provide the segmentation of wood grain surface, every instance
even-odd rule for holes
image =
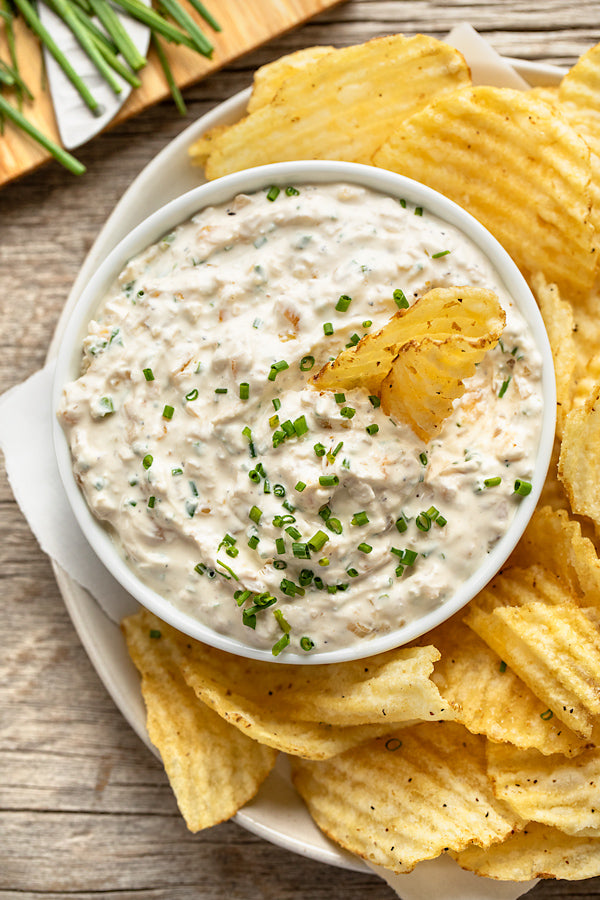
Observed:
[[[222,30],[216,33],[202,22],[201,18],[191,7],[187,10],[201,28],[215,48],[210,59],[189,49],[164,42],[163,48],[176,82],[181,88],[193,84],[237,58],[298,25],[318,13],[340,2],[338,0],[235,0],[209,0],[206,6],[215,15]],[[34,95],[34,100],[24,105],[23,112],[42,133],[60,144],[60,139],[50,96],[47,90],[42,56],[37,39],[19,17],[15,24],[15,41],[20,73]],[[11,123],[6,123],[4,133],[0,135],[0,186],[52,159],[50,154]],[[109,127],[136,114],[168,96],[169,89],[155,51],[151,47],[148,57],[148,64],[139,74],[141,86],[131,94]],[[10,59],[0,31],[0,57],[6,61]]]
[[[93,900],[235,900],[292,900],[393,900],[393,891],[376,877],[334,869],[276,848],[230,822],[193,837],[181,821],[161,766],[123,720],[86,657],[64,607],[49,563],[37,546],[13,498],[0,461],[0,587],[3,647],[0,657],[0,900]],[[249,83],[255,67],[286,52],[314,43],[350,44],[392,31],[425,32],[441,37],[459,21],[469,21],[505,55],[568,65],[600,38],[600,0],[573,5],[571,0],[547,0],[536,5],[519,0],[443,2],[439,0],[347,0],[298,29],[282,36],[187,89],[188,117],[183,121],[169,102],[160,103],[95,139],[79,153],[89,172],[78,180],[53,162],[0,190],[0,393],[41,368],[60,311],[82,261],[109,212],[135,176],[186,125]],[[583,882],[544,882],[529,895],[540,900],[556,898],[600,899],[599,878]]]

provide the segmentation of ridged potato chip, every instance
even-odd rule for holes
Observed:
[[[570,125],[544,102],[524,92],[488,87],[462,88],[447,96],[435,99],[424,109],[405,122],[374,156],[374,164],[407,175],[441,192],[468,210],[498,239],[528,277],[541,270],[549,283],[556,283],[562,295],[571,299],[585,297],[593,284],[596,272],[595,231],[590,219],[592,203],[590,154],[587,146]]]
[[[555,754],[576,755],[586,748],[587,742],[576,735],[558,719],[544,714],[548,708],[486,643],[462,621],[463,613],[459,613],[426,635],[424,639],[433,644],[441,652],[441,659],[436,663],[432,677],[442,696],[452,707],[456,720],[473,733],[486,735],[491,741],[508,742],[515,748],[534,749],[545,755]]]
[[[580,604],[586,606],[600,605],[600,563],[595,546],[589,537],[583,534],[580,521],[571,518],[567,510],[544,506],[536,510],[510,559],[510,564],[516,567],[536,564],[554,573],[578,600]]]
[[[325,759],[384,733],[396,724],[421,719],[429,720],[452,715],[428,676],[439,653],[430,647],[414,650],[399,648],[369,659],[329,665],[304,666],[294,665],[282,666],[235,656],[186,637],[167,627],[164,635],[171,641],[173,657],[187,683],[201,700],[225,720],[250,737],[278,750],[311,759]],[[324,697],[318,698],[319,686]],[[326,711],[331,703],[331,715]]]
[[[254,75],[251,95],[247,107],[247,112],[250,113],[270,103],[274,98],[287,77],[295,75],[299,70],[305,69],[313,64],[320,58],[335,50],[334,46],[310,46],[280,57],[258,68]]]
[[[573,378],[577,362],[577,351],[574,336],[575,325],[573,309],[570,303],[562,299],[556,285],[548,284],[541,273],[537,273],[532,276],[532,287],[542,315],[550,343],[554,364],[557,399],[557,433],[561,438],[565,419],[571,408],[573,388]]]
[[[594,388],[584,406],[572,410],[566,418],[559,459],[558,472],[567,494],[573,512],[591,519],[598,533],[600,533],[600,469],[597,463],[600,452],[600,383]]]
[[[201,147],[191,147],[191,161],[202,160],[208,180],[231,172],[262,164],[295,159],[334,159],[370,163],[377,148],[402,121],[424,106],[433,97],[446,93],[470,82],[469,70],[460,53],[437,39],[424,36],[393,35],[374,39],[360,45],[334,50],[315,59],[312,65],[291,67],[270,102],[255,108],[248,116],[224,130],[208,135],[211,147],[207,157],[206,138],[201,140]]]
[[[324,762],[292,761],[293,782],[321,830],[348,850],[371,862],[399,872],[410,872],[419,861],[434,858],[447,849],[465,848],[471,840],[485,848],[526,824],[504,804],[494,798],[486,773],[485,740],[468,732],[459,725],[444,722],[419,725],[394,733]]]
[[[567,834],[600,838],[600,751],[596,748],[587,750],[574,759],[568,760],[559,756],[544,757],[535,751],[519,751],[509,745],[488,743],[487,748],[488,770],[496,797],[504,801],[522,818],[557,828]]]
[[[555,582],[551,594],[539,594],[539,600],[528,600],[530,587],[525,578],[515,578],[513,571],[512,587],[517,605],[508,605],[501,592],[485,589],[469,607],[465,621],[515,672],[547,706],[547,717],[556,716],[584,740],[591,737],[600,717],[600,634],[592,622],[576,604],[569,590],[563,589],[564,602],[559,601],[559,590]],[[499,585],[505,576],[500,574],[494,582]]]
[[[489,878],[521,882],[539,878],[546,879],[551,878],[574,880],[589,878],[600,875],[600,839],[595,838],[569,836],[556,829],[535,823],[529,823],[524,830],[485,850],[473,846],[457,854],[450,854],[464,869]]]
[[[384,412],[407,422],[423,440],[428,440],[451,412],[452,401],[464,393],[463,380],[474,374],[475,366],[498,340],[505,322],[505,315],[493,291],[470,287],[434,288],[422,296],[409,308],[399,310],[381,330],[363,337],[356,346],[344,350],[332,361],[327,363],[310,381],[319,390],[349,390],[362,386],[369,394],[380,396]]]
[[[145,609],[123,621],[122,626],[131,658],[142,675],[142,691],[147,711],[147,728],[150,739],[159,751],[179,807],[189,829],[194,832],[227,820],[257,793],[260,786],[275,764],[277,752],[250,739],[231,726],[199,700],[185,682],[173,660],[169,643],[163,639],[164,624]]]

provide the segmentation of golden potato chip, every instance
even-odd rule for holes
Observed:
[[[564,591],[565,603],[558,603],[554,597],[525,602],[521,605],[502,605],[504,601],[501,593],[485,589],[469,607],[465,621],[515,672],[547,706],[547,717],[556,716],[582,738],[590,738],[600,712],[600,633],[583,611],[576,606],[570,592]],[[516,590],[527,597],[527,585],[513,581]],[[499,583],[504,576],[500,575],[495,581]]]
[[[430,647],[413,650],[401,648],[364,660],[329,665],[303,666],[261,662],[233,655],[190,639],[164,625],[164,640],[169,641],[173,658],[187,683],[204,703],[243,733],[275,749],[312,759],[324,759],[386,732],[396,724],[452,715],[428,676],[439,653]],[[324,700],[318,698],[319,686],[324,691]],[[304,704],[301,696],[304,689],[307,695]],[[333,708],[329,716],[327,698]]]
[[[494,798],[486,773],[485,740],[470,733],[457,724],[444,722],[417,725],[383,737],[325,762],[292,761],[292,779],[315,821],[322,831],[347,849],[372,863],[400,872],[408,872],[421,860],[434,858],[446,849],[464,848],[471,840],[484,847],[502,839],[525,823],[505,805]]]
[[[572,381],[577,361],[577,354],[574,336],[574,318],[572,305],[561,298],[556,285],[548,284],[541,273],[536,273],[531,277],[532,288],[537,300],[546,328],[552,352],[555,373],[557,400],[557,434],[561,437],[565,418],[570,410],[572,401]]]
[[[486,354],[497,342],[497,337],[490,334],[477,340],[453,335],[442,341],[435,341],[428,337],[410,341],[401,347],[380,390],[381,406],[384,413],[408,424],[416,435],[426,442],[434,436],[453,409],[453,402],[464,394],[465,388],[464,380],[474,375],[477,366]]]
[[[557,878],[569,880],[584,879],[600,875],[600,839],[595,838],[569,836],[556,829],[535,823],[529,823],[524,830],[485,850],[472,846],[457,854],[450,853],[462,868],[490,878],[520,882],[540,878]]]
[[[464,393],[463,380],[474,374],[476,365],[498,340],[505,322],[505,315],[493,291],[469,287],[435,288],[421,297],[411,307],[399,310],[379,332],[366,335],[353,347],[344,350],[332,361],[327,363],[310,381],[317,388],[323,390],[350,390],[360,386],[371,394],[380,396],[384,412],[408,423],[419,437],[428,441],[452,410],[452,401]]]
[[[286,78],[299,70],[309,66],[325,55],[334,50],[334,46],[311,46],[280,57],[268,63],[257,69],[254,75],[251,95],[247,107],[247,112],[250,113],[272,101]]]
[[[165,625],[148,611],[142,611],[123,620],[122,626],[131,658],[142,675],[142,691],[147,711],[147,728],[150,739],[160,752],[167,775],[188,828],[194,832],[227,820],[257,793],[260,786],[275,764],[277,752],[244,736],[197,699],[182,677],[172,658],[170,645],[162,636]]]
[[[590,517],[598,533],[600,530],[600,470],[596,464],[600,453],[600,383],[594,387],[584,407],[573,409],[567,417],[564,428],[558,468],[559,477],[565,488],[573,513]]]
[[[504,801],[522,818],[557,828],[570,835],[600,837],[600,750],[596,748],[587,750],[574,759],[568,760],[559,756],[543,757],[535,751],[520,751],[506,744],[489,744],[487,748],[488,770],[496,797]]]
[[[406,648],[350,663],[322,666],[298,667],[292,674],[293,685],[284,694],[284,701],[297,719],[324,722],[337,725],[384,724],[421,720],[430,721],[453,718],[453,713],[430,678],[435,660],[439,659],[439,652],[432,646]]]
[[[460,53],[434,38],[418,35],[411,37],[392,35],[371,40],[361,45],[337,49],[323,55],[308,66],[297,66],[290,70],[270,102],[257,108],[242,120],[211,137],[212,147],[205,165],[206,178],[212,179],[231,172],[262,164],[295,159],[336,159],[369,163],[375,151],[401,121],[423,107],[432,98],[470,82],[469,70]],[[191,147],[192,162],[198,158],[197,148]]]
[[[580,521],[571,518],[567,510],[542,507],[536,510],[510,559],[512,566],[524,566],[529,563],[536,564],[552,571],[584,606],[600,605],[600,562],[594,545],[589,537],[583,535]]]
[[[541,100],[552,107],[557,106],[559,102],[559,90],[557,85],[545,85],[534,87],[527,91],[528,94],[538,100]]]
[[[587,742],[578,737],[557,718],[545,716],[547,707],[478,635],[462,622],[461,612],[426,635],[423,639],[431,642],[441,652],[441,659],[436,663],[432,677],[442,696],[453,708],[456,721],[461,723],[474,734],[483,734],[493,741],[504,741],[522,749],[533,748],[543,754],[562,754],[569,756],[578,754],[587,746]]]
[[[462,88],[431,103],[404,123],[374,156],[374,164],[414,178],[445,194],[474,215],[500,242],[528,277],[541,270],[549,283],[556,283],[561,293],[570,299],[586,296],[594,281],[596,270],[595,235],[590,219],[592,201],[590,156],[588,147],[572,128],[545,103],[524,92],[488,87]]]
[[[569,103],[580,108],[600,111],[600,44],[596,44],[580,57],[576,63],[565,75],[560,82],[558,94],[561,103]]]

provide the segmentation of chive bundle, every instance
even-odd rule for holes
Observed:
[[[145,6],[140,0],[114,0],[114,5],[106,0],[43,0],[69,29],[101,77],[116,95],[122,92],[121,78],[135,88],[142,85],[137,73],[147,64],[147,59],[139,52],[115,9],[115,5],[129,18],[142,22],[150,29],[151,39],[176,106],[181,114],[186,114],[186,108],[159,39],[184,46],[208,58],[212,56],[213,46],[196,21],[177,0],[159,0],[159,10]],[[21,77],[15,48],[13,21],[19,14],[28,28],[47,49],[78,93],[85,105],[98,117],[103,110],[91,91],[44,26],[33,3],[28,0],[3,0],[1,12],[11,64],[0,62],[0,121],[6,118],[44,148],[62,165],[75,175],[83,174],[86,168],[74,157],[40,131],[22,112],[23,101],[32,102],[34,96]],[[219,24],[200,0],[190,0],[191,6],[214,32],[221,31]],[[3,88],[10,90],[15,94],[16,105],[11,104],[2,93]]]

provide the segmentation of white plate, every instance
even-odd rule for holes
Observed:
[[[188,155],[189,145],[211,127],[234,122],[243,115],[249,94],[249,89],[236,95],[191,125],[161,151],[132,183],[105,224],[84,263],[73,286],[49,349],[48,358],[52,359],[72,308],[91,275],[110,251],[132,228],[165,203],[203,182],[201,170],[190,165]],[[117,622],[110,619],[92,597],[55,565],[56,578],[67,609],[88,656],[117,706],[139,736],[156,755],[156,749],[150,744],[145,725],[145,712],[139,686],[139,677],[130,660]],[[239,825],[279,846],[318,861],[357,871],[369,871],[364,863],[336,846],[318,830],[291,785],[283,755],[255,799],[236,815],[235,820]],[[556,84],[565,72],[558,68],[511,59],[507,61],[532,85]],[[137,609],[135,601],[124,601],[122,610],[117,606],[119,619]]]

